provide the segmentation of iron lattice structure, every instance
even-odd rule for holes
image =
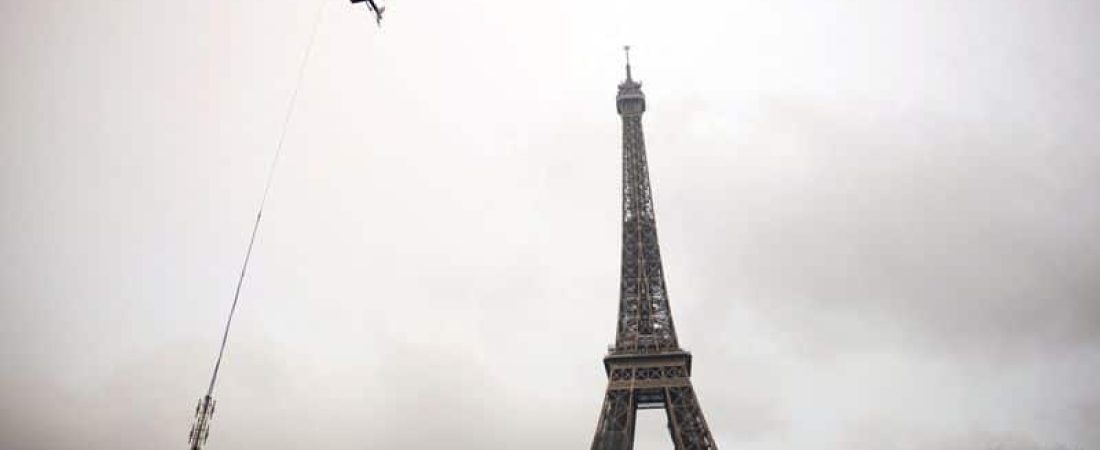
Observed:
[[[206,443],[209,435],[209,423],[214,412],[215,405],[215,401],[210,395],[206,395],[197,403],[195,413],[195,419],[189,434],[189,450],[201,450]]]
[[[646,106],[640,83],[633,81],[628,57],[626,69],[627,79],[618,86],[617,108],[623,124],[623,216],[620,300],[616,339],[603,361],[609,381],[591,450],[628,450],[633,448],[636,413],[639,409],[662,408],[666,410],[669,431],[677,450],[712,450],[718,449],[707,425],[690,380],[692,355],[679,347],[668,299],[658,241],[641,120]]]

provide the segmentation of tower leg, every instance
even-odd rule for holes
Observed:
[[[717,447],[707,425],[695,394],[690,384],[684,386],[677,386],[665,388],[665,407],[670,426],[670,431],[677,450],[716,450]]]
[[[631,450],[633,446],[633,441],[636,418],[636,409],[634,403],[634,396],[631,389],[614,389],[609,387],[602,407],[595,437],[591,449],[596,450]]]

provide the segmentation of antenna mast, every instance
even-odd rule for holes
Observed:
[[[225,325],[221,342],[206,394],[197,403],[194,420],[189,436],[189,450],[202,450],[209,436],[209,428],[215,408],[215,402],[213,395],[221,364],[227,344],[229,333],[238,302],[264,209],[282,151],[283,145],[301,86],[306,66],[309,60],[326,3],[321,0],[315,18],[309,42],[299,68],[296,84],[292,93],[271,164],[269,168],[261,201],[259,205],[242,265]]]

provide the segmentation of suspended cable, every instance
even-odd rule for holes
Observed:
[[[217,356],[206,395],[200,401],[196,409],[195,423],[190,434],[190,449],[199,450],[208,437],[209,423],[214,408],[213,393],[226,347],[229,333],[234,315],[238,305],[241,291],[265,207],[274,178],[285,140],[304,76],[306,67],[312,51],[326,4],[326,0],[318,0],[319,5],[315,17],[305,53],[300,63],[295,84],[288,105],[273,157],[269,167],[262,196],[253,225],[224,329]]]

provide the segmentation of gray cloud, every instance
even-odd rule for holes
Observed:
[[[645,122],[666,271],[681,342],[695,354],[695,384],[722,448],[956,448],[1045,449],[1098,447],[1100,349],[1098,292],[1100,159],[1097,7],[1083,2],[693,2],[619,1],[586,4],[479,1],[394,3],[381,31],[359,10],[329,1],[289,132],[222,376],[210,448],[585,448],[591,440],[605,379],[599,359],[614,330],[619,249],[619,128],[612,101],[621,74],[619,45],[632,42],[650,106]],[[255,206],[317,3],[290,1],[232,4],[198,1],[0,4],[0,210],[6,219],[0,237],[0,352],[0,447],[26,449],[183,447],[193,401],[201,396]],[[637,449],[668,448],[661,416],[646,414]]]

